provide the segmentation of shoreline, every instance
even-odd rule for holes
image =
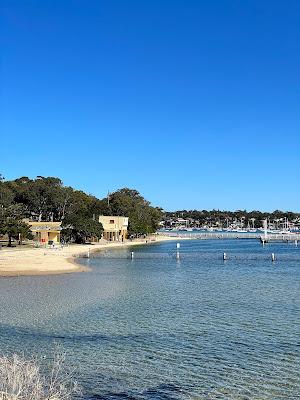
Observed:
[[[88,252],[93,253],[101,250],[150,244],[166,241],[178,241],[178,238],[155,235],[143,240],[129,241],[122,243],[109,242],[104,244],[102,243],[96,243],[89,245],[85,245],[75,244],[63,247],[49,248],[8,248],[0,250],[0,277],[34,276],[45,275],[55,275],[79,272],[88,272],[90,269],[77,263],[76,259],[84,256]]]

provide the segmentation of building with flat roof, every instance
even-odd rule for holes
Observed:
[[[102,225],[104,230],[103,234],[103,238],[109,241],[123,241],[127,238],[128,222],[128,217],[118,216],[99,216],[99,221]]]

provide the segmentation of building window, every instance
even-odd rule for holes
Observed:
[[[114,224],[114,220],[110,220],[110,224]]]

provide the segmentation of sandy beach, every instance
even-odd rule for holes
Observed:
[[[74,244],[62,247],[58,246],[54,248],[26,248],[22,247],[10,248],[2,248],[0,251],[0,276],[42,275],[59,274],[88,271],[88,269],[75,262],[76,258],[81,255],[85,255],[89,252],[100,251],[104,249],[138,245],[145,245],[146,243],[151,243],[168,240],[177,240],[179,239],[156,235],[146,239],[146,240],[128,241],[121,243],[112,242],[88,245],[80,245]]]

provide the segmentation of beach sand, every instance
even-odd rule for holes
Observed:
[[[20,247],[12,248],[2,248],[0,251],[0,276],[48,275],[53,274],[61,274],[77,272],[84,272],[89,270],[89,269],[75,262],[76,258],[81,255],[86,255],[88,251],[93,252],[111,248],[121,248],[127,246],[146,244],[146,240],[150,243],[169,240],[177,240],[179,239],[156,235],[145,240],[129,241],[122,243],[109,242],[104,244],[80,245],[75,244],[63,247],[59,246],[52,248],[24,248]]]

